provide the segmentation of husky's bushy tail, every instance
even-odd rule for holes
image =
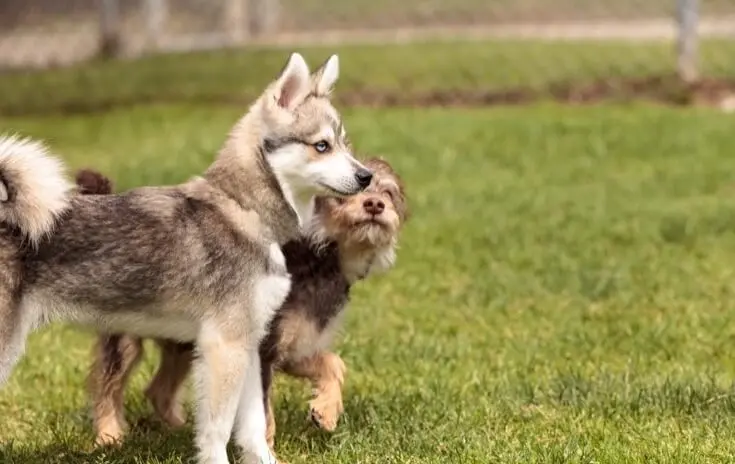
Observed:
[[[66,179],[62,162],[50,154],[45,145],[39,141],[14,135],[0,135],[0,222],[16,227],[33,244],[52,231],[58,216],[68,208],[72,186]]]

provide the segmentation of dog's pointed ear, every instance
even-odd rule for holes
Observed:
[[[276,82],[275,96],[279,107],[291,110],[295,108],[309,93],[310,73],[307,63],[299,53],[292,53],[282,72]]]
[[[312,76],[312,91],[318,96],[325,96],[330,94],[339,76],[339,61],[338,56],[335,54],[330,56],[320,68],[318,68]]]

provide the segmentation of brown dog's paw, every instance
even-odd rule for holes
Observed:
[[[187,420],[186,412],[182,403],[177,398],[172,398],[170,393],[151,387],[150,387],[145,393],[154,410],[159,417],[165,424],[174,429],[179,428],[185,425]]]
[[[342,397],[338,396],[321,394],[314,398],[310,403],[310,417],[313,423],[322,429],[329,432],[333,432],[336,428],[339,418],[343,411]]]
[[[161,414],[162,420],[170,427],[175,429],[182,427],[186,424],[187,418],[186,412],[181,404],[174,403],[169,409]]]
[[[96,426],[96,430],[95,445],[100,447],[107,446],[118,445],[121,443],[128,428],[129,428],[123,417],[118,417],[113,414],[109,414],[100,418]]]
[[[95,439],[95,446],[101,447],[116,446],[120,445],[122,443],[124,436],[124,432],[120,429],[114,429],[116,430],[109,429],[98,433]]]

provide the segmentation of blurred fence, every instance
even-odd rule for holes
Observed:
[[[685,80],[695,80],[700,73],[699,40],[724,40],[735,44],[735,0],[134,0],[0,0],[0,69],[21,69],[66,66],[100,56],[130,58],[152,53],[269,45],[291,45],[365,43],[400,43],[430,39],[537,39],[541,41],[624,41],[670,44],[670,73],[677,71]],[[590,60],[605,60],[609,57],[569,54],[559,66],[582,68]],[[728,73],[733,69],[733,48],[721,48],[720,55],[707,57],[709,65],[721,63]],[[526,72],[545,72],[548,61],[540,61],[538,70],[527,64],[527,58],[518,58],[518,65]]]

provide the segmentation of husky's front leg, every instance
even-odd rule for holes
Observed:
[[[252,304],[253,338],[257,343],[251,346],[253,351],[250,357],[238,409],[235,437],[237,444],[241,447],[246,464],[276,464],[277,460],[270,449],[266,436],[267,425],[259,348],[260,343],[266,334],[271,321],[276,312],[284,303],[290,291],[291,285],[291,278],[286,269],[285,257],[278,246],[274,244],[270,246],[270,273],[263,276],[254,283]]]
[[[198,353],[194,361],[194,371],[197,390],[196,433],[196,443],[198,450],[198,463],[203,464],[229,464],[226,450],[226,446],[231,436],[243,385],[244,376],[247,366],[253,363],[253,354],[248,345],[252,344],[246,331],[234,330],[230,324],[224,326],[211,320],[203,324],[196,344]]]
[[[237,444],[241,447],[245,464],[277,464],[277,460],[269,447],[266,437],[266,415],[261,378],[261,362],[257,350],[252,357],[245,375],[245,381],[238,409],[235,436]]]

